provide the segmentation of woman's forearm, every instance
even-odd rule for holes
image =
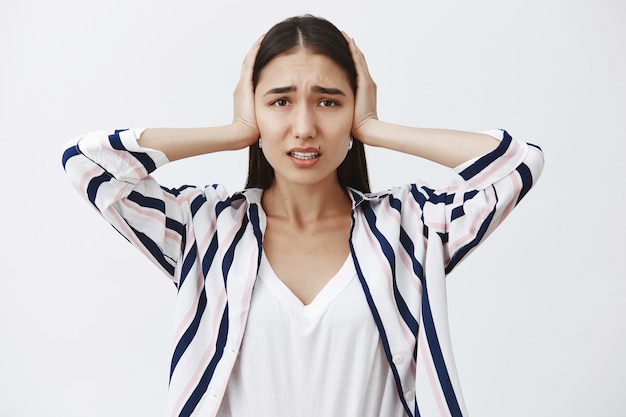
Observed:
[[[419,128],[391,124],[377,120],[370,120],[367,129],[362,129],[360,140],[371,146],[381,147],[421,157],[446,166],[453,168],[467,161],[490,152],[498,146],[498,140],[486,134],[443,129]]]
[[[159,150],[165,154],[169,161],[215,152],[241,149],[246,147],[256,140],[253,133],[247,127],[233,123],[229,125],[197,128],[152,128],[144,130],[137,142],[143,147]]]

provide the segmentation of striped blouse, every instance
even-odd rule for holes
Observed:
[[[173,281],[177,288],[174,339],[170,370],[168,416],[216,416],[241,345],[260,260],[266,220],[261,204],[262,189],[249,189],[229,195],[223,186],[163,188],[149,174],[168,160],[161,151],[139,147],[137,140],[143,130],[116,130],[90,133],[70,143],[63,154],[63,167],[76,187],[121,234],[148,257]],[[515,140],[504,131],[487,132],[501,141],[495,150],[455,168],[460,179],[444,189],[433,189],[422,183],[409,184],[378,193],[365,194],[353,189],[348,190],[352,203],[352,223],[349,242],[351,255],[397,389],[398,398],[409,417],[464,416],[466,412],[453,357],[446,306],[446,275],[487,236],[498,226],[537,180],[543,167],[543,155],[538,147]]]

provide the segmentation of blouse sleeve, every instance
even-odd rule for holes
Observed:
[[[203,192],[193,187],[185,187],[178,189],[167,189],[159,185],[149,174],[169,161],[159,150],[143,148],[138,145],[137,141],[143,129],[130,130],[100,131],[87,134],[72,141],[66,146],[62,160],[65,171],[81,195],[85,197],[113,227],[142,252],[164,272],[173,279],[177,263],[184,252],[192,206],[198,197],[203,197]]]
[[[537,181],[542,171],[544,162],[543,153],[539,147],[512,138],[505,130],[485,132],[501,141],[498,147],[490,153],[467,162],[455,168],[462,180],[448,188],[445,194],[445,230],[442,235],[445,245],[447,262],[446,273],[450,272],[464,257],[476,248],[508,215],[533,186]]]

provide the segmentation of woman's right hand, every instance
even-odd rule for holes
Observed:
[[[254,44],[244,59],[240,79],[233,93],[234,111],[233,125],[236,126],[243,136],[244,147],[251,145],[259,139],[260,135],[256,121],[255,112],[255,106],[253,80],[253,71],[256,58],[263,36],[261,36]]]
[[[261,36],[255,43],[244,59],[241,77],[234,91],[234,113],[233,122],[227,125],[210,127],[194,128],[167,128],[145,129],[138,141],[141,146],[162,151],[167,157],[169,161],[215,152],[243,149],[255,143],[260,137],[255,115],[254,92],[252,78],[255,60],[262,38]]]

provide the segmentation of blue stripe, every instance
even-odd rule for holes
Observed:
[[[132,191],[128,196],[128,200],[132,201],[141,206],[146,208],[150,208],[158,211],[163,214],[165,214],[165,201],[163,200],[151,197],[145,196],[136,191]]]
[[[134,228],[127,223],[132,230],[135,235],[141,242],[142,246],[146,248],[158,264],[162,266],[167,272],[170,276],[174,276],[175,267],[169,263],[159,247],[156,243],[145,234]]]
[[[129,129],[119,129],[114,131],[114,133],[108,136],[109,142],[112,148],[118,150],[127,151],[127,150],[123,145],[119,134]]]
[[[503,139],[496,149],[478,159],[463,171],[459,173],[466,181],[475,176],[499,158],[506,153],[512,141],[512,137],[505,131],[503,131]]]
[[[453,221],[465,215],[464,208],[464,206],[462,205],[454,208],[451,213],[451,219],[449,220]]]
[[[206,290],[204,287],[200,295],[199,306],[195,318],[187,329],[177,345],[173,357],[170,372],[171,377],[178,362],[196,335],[200,321],[206,305]],[[202,262],[202,272],[204,277],[206,277],[218,251],[218,244],[217,233],[214,233],[213,237],[206,252],[203,257]],[[195,254],[198,253],[194,250],[186,258],[183,265],[183,270],[181,274],[181,281],[179,285],[179,292],[185,278],[195,261]],[[195,242],[193,249],[197,248]]]
[[[465,202],[471,199],[476,196],[480,192],[477,190],[472,190],[464,193],[463,200]]]
[[[62,157],[62,163],[64,170],[65,168],[68,160],[73,157],[78,155],[81,154],[81,153],[77,145],[75,145],[65,150]]]
[[[400,242],[405,251],[411,260],[412,264],[412,268],[415,275],[422,281],[423,279],[423,267],[416,257],[414,256],[415,252],[415,247],[413,242],[409,236],[402,227],[400,230]]]
[[[166,216],[166,220],[165,227],[176,232],[177,234],[181,236],[182,245],[184,245],[185,238],[185,228],[183,224],[171,218],[167,217]]]
[[[213,235],[211,242],[206,252],[203,257],[202,262],[202,272],[204,277],[208,277],[208,272],[213,262],[218,250],[218,236],[216,231]]]
[[[197,213],[198,211],[206,201],[206,199],[204,195],[199,195],[193,200],[190,206],[191,213],[193,218]]]
[[[498,199],[496,193],[496,203],[491,211],[487,217],[483,222],[478,230],[474,239],[467,244],[457,250],[446,267],[445,272],[446,274],[450,273],[455,266],[474,248],[481,242],[487,232],[488,228],[491,223],[496,212],[496,210]],[[495,194],[495,188],[494,191]]]
[[[374,212],[369,204],[365,205],[365,203],[362,208],[363,213],[371,230],[376,237],[386,258],[393,275],[395,275],[395,255],[391,246],[387,240],[383,235],[376,227],[376,216]]]
[[[249,212],[250,220],[253,230],[255,236],[257,240],[258,249],[257,266],[257,270],[261,263],[262,247],[263,238],[262,233],[260,227],[260,222],[258,208],[257,204],[253,204],[249,206]]]
[[[155,163],[152,159],[147,153],[139,152],[135,152],[129,151],[124,147],[120,137],[120,133],[129,130],[127,129],[120,129],[122,130],[117,130],[112,134],[108,136],[109,142],[113,149],[126,151],[134,157],[145,168],[148,173],[153,172],[157,168]]]
[[[388,197],[389,202],[390,206],[394,209],[400,214],[402,213],[401,208],[402,204],[400,200],[396,198],[391,194]]]
[[[442,204],[449,205],[454,202],[455,194],[453,193],[443,193],[439,194],[434,191],[436,190],[423,186],[418,188],[415,184],[411,184],[411,194],[416,202],[418,203],[422,211],[421,216],[421,220],[424,225],[424,235],[427,237],[428,232],[424,220],[423,212],[424,208],[427,203],[434,204]],[[424,193],[427,195],[425,197]],[[423,192],[420,192],[421,189]]]
[[[128,152],[133,156],[141,163],[148,173],[155,171],[157,167],[155,162],[154,161],[149,155],[145,153],[133,152]]]
[[[249,222],[246,214],[242,220],[241,226],[234,237],[233,241],[225,253],[222,264],[222,271],[224,282],[226,283],[230,269],[234,260],[235,254],[235,250],[241,239]]]
[[[420,188],[425,191],[428,197],[428,202],[434,204],[450,204],[453,202],[455,195],[454,193],[444,193],[446,192],[440,194],[436,193],[434,189],[429,188],[425,186],[421,186]]]
[[[178,342],[173,354],[170,369],[170,383],[175,369],[182,356],[191,343],[196,334],[198,329],[207,304],[206,289],[204,286],[199,296],[195,315],[192,321]]]
[[[461,205],[454,208],[452,211],[450,220],[453,221],[465,215],[464,206],[465,205]],[[472,190],[464,193],[463,199],[463,203],[464,203],[478,195],[479,191],[477,190]],[[452,200],[451,203],[453,202]]]
[[[393,363],[391,351],[385,329],[384,329],[380,315],[374,302],[368,285],[365,279],[356,255],[352,241],[356,221],[354,211],[352,214],[352,224],[349,241],[350,249],[358,277],[361,284],[369,307],[372,313],[373,318],[378,329],[381,340],[381,344],[391,369],[401,403],[409,416],[413,415],[405,400],[399,375],[397,369]]]
[[[114,178],[107,172],[105,172],[100,175],[96,177],[94,177],[90,180],[86,190],[89,201],[97,208],[96,202],[96,198],[97,194],[99,188],[102,184],[112,180]]]
[[[358,191],[353,189],[349,189],[352,196],[352,198],[354,202],[354,207],[356,207],[360,205],[365,200],[362,194]]]
[[[189,188],[195,189],[197,187],[189,185],[184,185],[180,187],[176,188],[168,188],[161,185],[161,189],[166,192],[176,197],[177,197],[185,190]]]
[[[207,390],[216,368],[223,355],[228,335],[228,328],[229,324],[228,315],[228,304],[227,304],[222,314],[222,318],[219,329],[216,344],[216,350],[212,358],[204,372],[198,384],[185,404],[180,412],[179,417],[190,417]]]
[[[533,179],[532,174],[529,168],[526,164],[522,163],[516,169],[521,178],[522,182],[522,188],[515,204],[517,205],[521,200],[530,190],[533,184]]]
[[[410,311],[397,286],[396,274],[395,255],[393,248],[383,234],[376,228],[376,217],[374,212],[369,204],[364,204],[362,210],[371,231],[376,238],[382,251],[386,258],[392,273],[392,278],[394,297],[396,304],[404,322],[412,331],[414,335],[417,335],[417,322]]]
[[[426,197],[421,193],[416,185],[412,183],[410,192],[416,202],[417,202],[421,209],[420,220],[423,226],[422,234],[427,240],[429,235],[429,230],[424,220],[424,212],[423,214],[424,207],[427,201]]]
[[[180,292],[180,288],[183,284],[195,263],[198,252],[197,244],[198,243],[194,242],[187,255],[186,255],[182,265],[180,281],[178,282],[178,288]]]
[[[423,210],[427,200],[425,196],[420,192],[417,186],[418,185],[412,184],[411,186],[411,190],[410,192],[413,197],[413,198],[418,204],[422,210]]]
[[[224,210],[231,207],[232,205],[232,201],[230,197],[226,199],[227,200],[217,202],[215,205],[215,213],[216,217],[220,215]]]
[[[448,373],[447,368],[440,345],[430,306],[427,284],[427,278],[423,283],[422,308],[422,315],[425,333],[438,377],[449,410],[452,417],[462,417],[462,413]]]

